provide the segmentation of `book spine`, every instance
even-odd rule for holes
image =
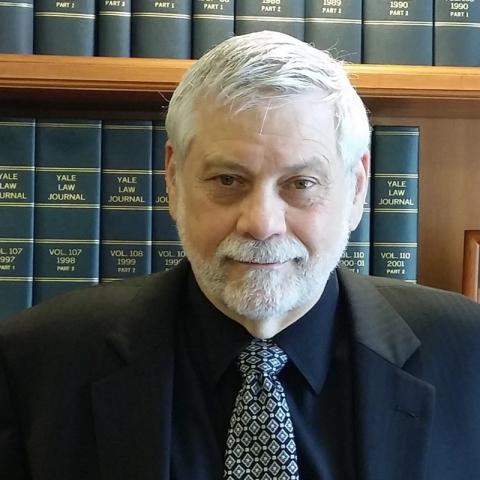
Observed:
[[[304,39],[305,7],[304,1],[278,0],[242,0],[235,3],[235,34],[240,35],[265,30],[272,30],[285,33],[302,40]]]
[[[480,0],[458,0],[452,1],[440,0],[436,0],[435,7],[434,36],[434,65],[457,66],[480,66]]]
[[[100,276],[103,283],[131,276],[151,273],[151,242],[152,206],[151,199],[152,137],[152,121],[109,121],[103,123],[102,150],[101,244]]]
[[[33,304],[38,303],[44,299],[79,286],[98,283],[99,259],[99,226],[101,122],[93,120],[38,120],[36,130],[35,159],[34,277]]]
[[[432,65],[433,61],[433,1],[393,0],[364,0],[363,35],[363,62],[370,64],[399,64],[422,65]]]
[[[144,0],[136,0],[132,5],[132,56],[137,57],[168,58],[188,59],[191,55],[191,31],[192,9],[191,0],[162,1]]]
[[[226,39],[234,36],[234,0],[194,0],[193,7],[192,49],[193,58],[198,59],[206,52]]]
[[[313,44],[316,48],[329,51],[335,58],[345,60],[349,62],[361,63],[362,41],[362,0],[306,0],[305,11],[305,41]]]
[[[366,275],[370,274],[370,249],[371,251],[370,240],[371,212],[370,202],[371,192],[370,186],[371,182],[369,181],[368,191],[366,196],[362,218],[358,226],[351,234],[346,248],[342,256],[342,264],[353,272],[360,273]]]
[[[39,54],[93,56],[95,39],[95,0],[71,1],[39,0],[35,0],[34,39],[34,53]]]
[[[130,57],[130,37],[131,15],[131,0],[99,0],[97,15],[97,53],[99,56],[120,57]]]
[[[153,132],[153,160],[152,181],[153,201],[152,224],[152,271],[156,272],[168,270],[177,265],[185,255],[179,240],[175,224],[169,213],[168,207],[169,203],[166,189],[164,163],[164,150],[166,139],[166,132],[163,122],[155,122]]]
[[[24,0],[20,2],[6,1],[0,3],[0,53],[29,54],[33,53],[33,0]]]
[[[0,119],[0,274],[0,320],[32,305],[33,253],[34,152],[35,122],[31,119],[6,119]]]
[[[372,275],[401,279],[411,282],[415,282],[417,277],[418,205],[419,128],[412,126],[375,126],[373,133],[373,201],[372,234],[373,249],[372,254]]]

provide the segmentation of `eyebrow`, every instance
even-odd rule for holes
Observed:
[[[314,155],[306,159],[298,162],[292,165],[287,166],[282,169],[282,173],[293,173],[305,170],[312,170],[321,175],[328,174],[331,162],[325,155]],[[207,172],[210,170],[217,168],[226,168],[232,171],[250,175],[251,172],[248,167],[234,160],[221,156],[210,156],[205,162],[204,167]]]

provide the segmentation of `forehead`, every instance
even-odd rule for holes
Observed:
[[[297,96],[292,99],[284,100],[281,104],[276,100],[254,109],[236,112],[232,108],[216,106],[214,102],[205,100],[200,103],[197,113],[198,121],[196,131],[200,134],[207,134],[212,140],[216,137],[225,138],[229,136],[233,139],[247,136],[256,137],[277,137],[285,141],[290,140],[299,142],[304,141],[318,142],[323,145],[327,141],[336,141],[335,134],[334,107],[324,101],[317,94]]]

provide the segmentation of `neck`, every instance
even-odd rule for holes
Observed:
[[[237,322],[241,325],[253,336],[260,339],[267,339],[271,338],[292,324],[304,315],[317,303],[323,292],[325,285],[324,283],[318,294],[311,296],[307,302],[296,308],[289,311],[282,315],[262,319],[252,318],[236,313],[226,306],[223,302],[204,291],[204,293],[210,302],[225,315]]]

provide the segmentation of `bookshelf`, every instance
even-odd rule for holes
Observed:
[[[394,66],[382,65],[350,65],[348,70],[354,84],[370,110],[372,122],[378,124],[419,125],[421,130],[419,245],[419,283],[460,292],[462,285],[463,242],[464,230],[480,230],[480,68]],[[0,115],[101,118],[161,118],[165,111],[168,99],[183,74],[193,61],[158,59],[13,55],[0,55]]]

